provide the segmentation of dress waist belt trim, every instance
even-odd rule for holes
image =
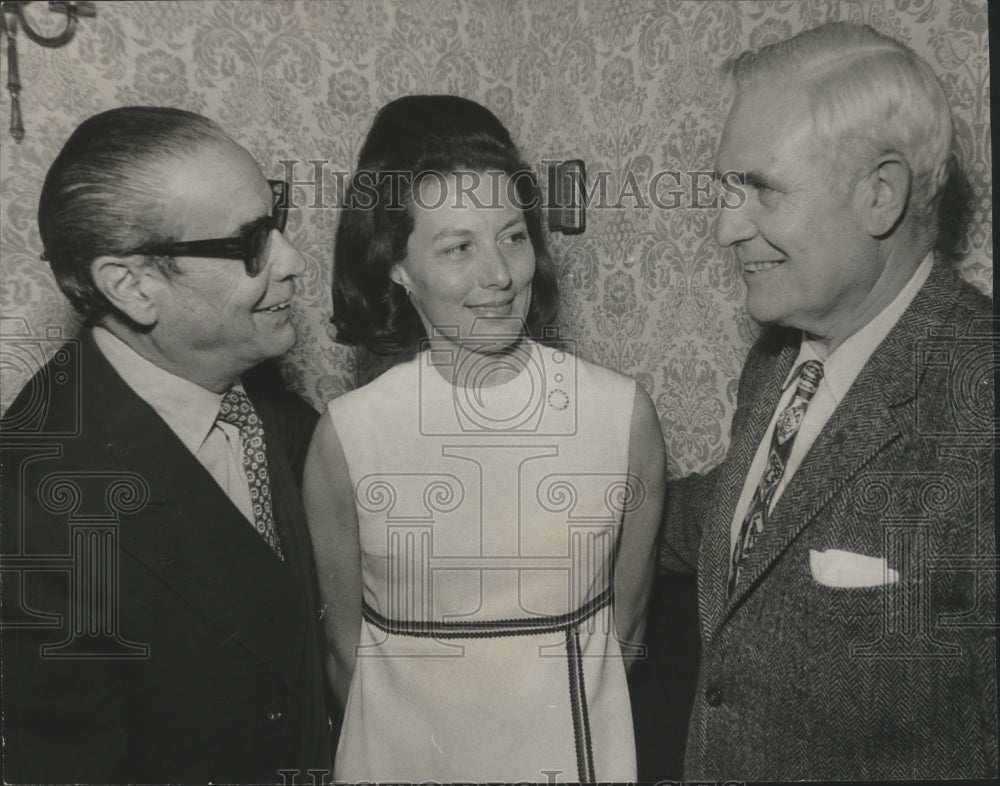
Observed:
[[[441,638],[473,638],[519,636],[562,631],[567,632],[587,619],[612,602],[613,590],[609,586],[602,593],[573,611],[560,615],[493,620],[461,621],[412,621],[391,619],[384,616],[370,606],[366,601],[362,601],[362,612],[365,620],[387,633],[410,636]]]
[[[518,636],[562,631],[566,637],[566,649],[569,683],[569,692],[578,774],[580,782],[592,782],[596,780],[588,709],[578,626],[613,601],[613,589],[609,586],[603,592],[574,611],[561,615],[494,620],[468,621],[415,621],[393,620],[382,615],[362,600],[363,618],[386,633],[418,637],[449,638],[477,638]]]
[[[385,617],[362,600],[363,618],[386,633],[420,637],[431,637],[441,639],[503,637],[533,635],[544,633],[561,632],[565,634],[569,685],[570,706],[576,752],[578,775],[581,782],[595,782],[595,771],[588,709],[578,626],[613,601],[613,589],[610,585],[603,592],[574,611],[561,615],[492,620],[466,621],[416,621],[396,620]]]

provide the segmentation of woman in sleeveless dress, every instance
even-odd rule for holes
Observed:
[[[337,340],[383,353],[409,351],[411,356],[367,385],[331,401],[312,441],[305,474],[305,499],[319,570],[331,686],[345,709],[334,774],[337,781],[626,781],[635,779],[635,753],[625,662],[640,656],[644,619],[664,490],[664,451],[658,419],[649,397],[633,380],[578,358],[564,345],[552,346],[555,281],[542,230],[537,185],[499,119],[479,104],[453,96],[409,96],[392,102],[379,111],[362,149],[337,232],[333,292]]]

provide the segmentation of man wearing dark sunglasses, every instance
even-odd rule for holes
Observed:
[[[241,227],[235,237],[179,241],[175,242],[153,242],[135,251],[148,256],[178,256],[243,260],[248,277],[255,277],[261,273],[269,259],[271,232],[276,231],[283,234],[287,221],[287,182],[278,180],[267,180],[271,193],[271,212]]]
[[[39,371],[5,415],[1,445],[3,465],[3,725],[6,780],[15,782],[130,783],[284,782],[288,771],[327,770],[331,763],[331,729],[325,705],[313,557],[299,495],[303,460],[317,413],[288,391],[270,360],[290,349],[296,338],[289,307],[305,260],[284,235],[288,195],[284,183],[266,181],[254,159],[210,120],[182,110],[130,106],[95,115],[76,129],[48,171],[39,205],[39,233],[57,282],[85,323],[82,332]]]

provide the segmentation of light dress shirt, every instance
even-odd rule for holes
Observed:
[[[823,363],[823,376],[815,393],[809,402],[792,446],[784,473],[770,501],[768,512],[772,510],[813,443],[876,349],[900,318],[930,274],[933,264],[933,254],[929,253],[897,296],[876,316],[847,339],[825,358],[819,345],[803,336],[799,353],[785,381],[781,397],[747,474],[731,525],[731,554],[743,521],[765,468],[776,419],[791,399],[797,386],[797,373],[802,363],[815,359]]]
[[[237,426],[217,421],[222,396],[161,368],[140,355],[105,328],[96,325],[92,331],[95,343],[108,361],[129,387],[159,415],[183,444],[207,470],[248,521],[254,521],[249,485],[243,466],[242,440]],[[238,382],[233,388],[243,390]]]

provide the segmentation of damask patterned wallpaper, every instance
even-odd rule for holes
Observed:
[[[188,108],[217,120],[256,157],[268,175],[283,175],[282,160],[299,160],[295,178],[309,181],[319,160],[325,177],[319,200],[313,185],[299,186],[289,232],[308,260],[295,315],[300,341],[284,362],[291,383],[317,405],[355,385],[358,364],[353,352],[335,344],[328,326],[332,239],[337,219],[336,203],[336,171],[350,170],[374,112],[386,101],[405,93],[448,92],[478,100],[494,110],[510,128],[528,162],[583,157],[590,173],[607,172],[605,208],[591,210],[585,235],[551,238],[562,287],[561,325],[580,355],[635,377],[650,391],[661,416],[672,477],[707,468],[724,457],[739,371],[756,329],[742,311],[743,283],[712,237],[713,211],[695,206],[696,172],[710,170],[728,100],[716,71],[723,58],[834,18],[868,23],[912,45],[939,73],[955,111],[959,151],[973,188],[975,213],[962,273],[986,292],[991,291],[992,249],[988,44],[985,0],[801,0],[774,2],[703,2],[696,0],[207,0],[98,3],[97,19],[82,20],[75,41],[63,49],[47,50],[20,39],[25,138],[18,146],[8,137],[9,102],[0,99],[2,246],[3,405],[8,405],[32,369],[22,349],[25,333],[53,352],[58,334],[71,335],[77,325],[42,261],[35,217],[42,177],[63,141],[83,117],[120,104],[159,104]],[[679,174],[661,178],[661,207],[648,204],[648,184],[660,170]],[[32,15],[48,14],[39,2]]]

